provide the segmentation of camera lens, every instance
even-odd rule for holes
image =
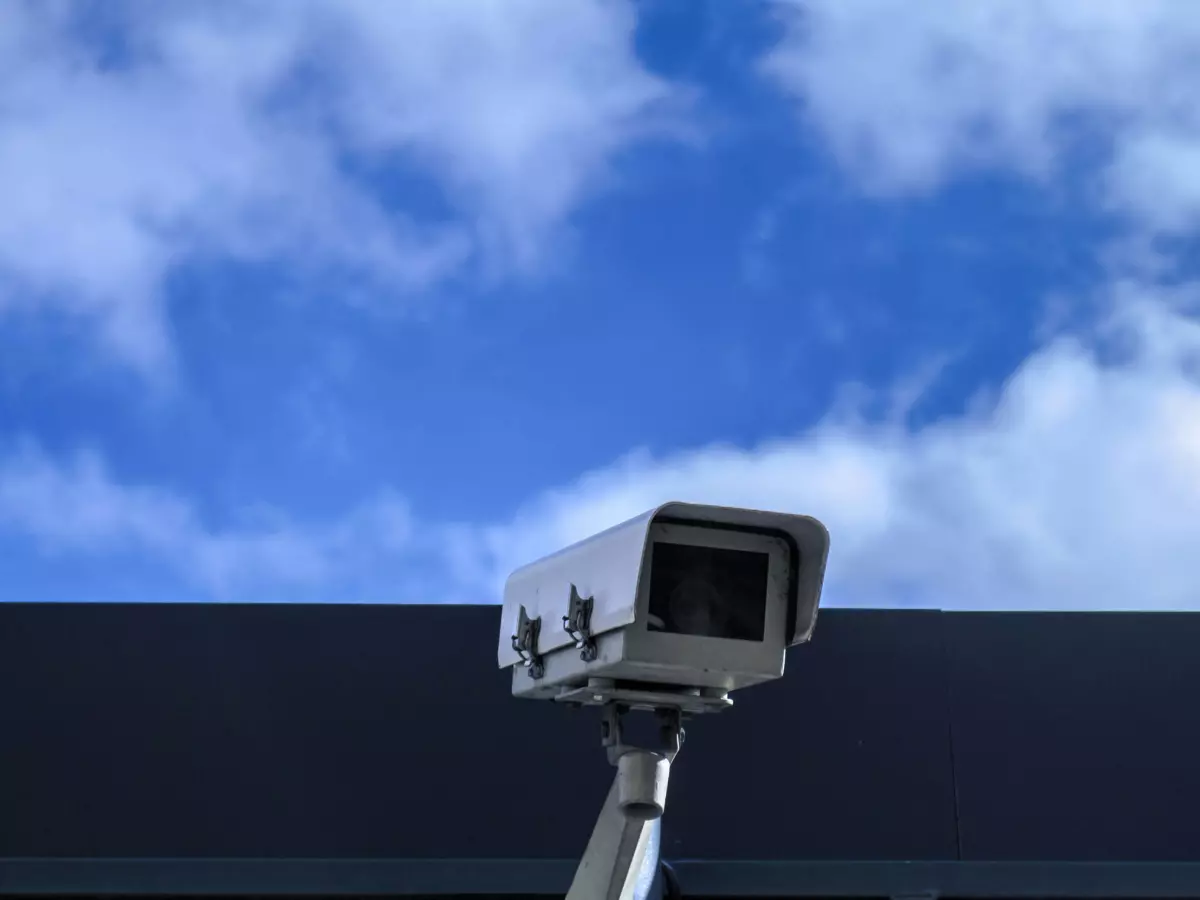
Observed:
[[[690,575],[683,578],[670,594],[668,601],[668,612],[670,620],[684,633],[695,634],[711,634],[726,605],[724,598],[712,583],[697,575]]]
[[[649,630],[687,635],[758,641],[764,639],[769,557],[766,553],[660,542],[652,544]]]

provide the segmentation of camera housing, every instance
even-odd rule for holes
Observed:
[[[512,694],[521,697],[600,705],[614,701],[647,708],[677,707],[696,712],[728,706],[728,692],[783,676],[786,647],[808,641],[814,629],[829,545],[828,531],[815,517],[671,502],[512,572],[505,586],[498,652],[499,667],[513,669]]]

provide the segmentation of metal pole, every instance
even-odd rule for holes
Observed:
[[[670,761],[662,754],[644,750],[630,750],[619,758],[616,774],[568,893],[567,900],[645,900],[658,871],[660,820],[665,800]]]

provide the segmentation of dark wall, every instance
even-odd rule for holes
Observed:
[[[582,812],[569,823],[523,813],[522,775],[534,771],[559,784],[573,778],[586,801],[603,797],[609,775],[598,752],[595,723],[544,704],[514,701],[495,662],[498,610],[484,607],[290,606],[261,605],[61,606],[0,606],[0,707],[6,711],[0,762],[5,779],[0,805],[0,855],[23,856],[510,856],[571,857],[587,838]]]
[[[963,858],[1002,860],[1200,860],[1200,614],[944,614],[950,657],[947,675],[953,698],[954,746]]]
[[[512,698],[494,660],[498,612],[494,607],[0,605],[0,856],[469,857],[577,858],[612,775],[601,753],[595,714]],[[991,615],[826,610],[811,645],[791,652],[784,680],[736,695],[733,710],[690,724],[688,743],[673,772],[663,854],[674,859],[1200,859],[1200,828],[1191,823],[1200,802],[1200,729],[1193,711],[1200,682],[1200,616]],[[536,811],[529,780],[557,804],[549,814]]]
[[[934,612],[828,611],[820,615],[819,634],[809,645],[790,651],[785,679],[734,695],[736,705],[726,713],[689,723],[687,745],[672,770],[669,813],[664,820],[664,855],[670,858],[733,859],[951,859],[957,856],[940,615]]]

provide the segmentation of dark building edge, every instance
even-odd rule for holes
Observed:
[[[575,860],[291,860],[205,859],[186,860],[0,859],[0,894],[7,896],[398,896],[562,896],[567,891],[576,866]],[[684,898],[785,897],[1102,898],[1200,898],[1200,863],[944,862],[760,862],[678,861],[671,864]]]

